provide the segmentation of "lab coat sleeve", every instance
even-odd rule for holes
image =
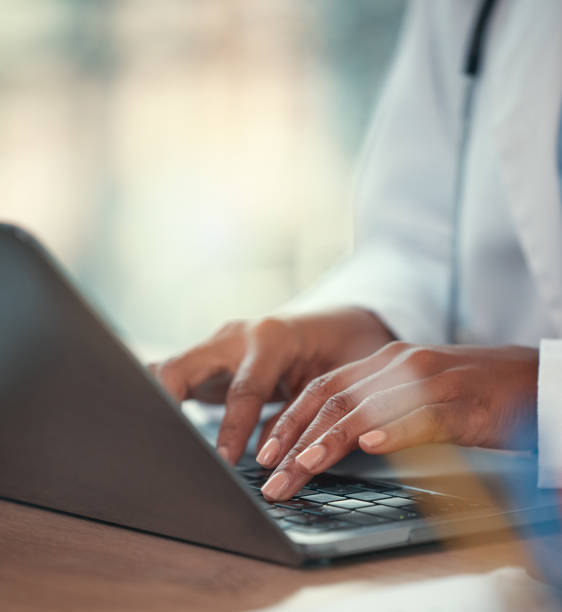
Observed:
[[[539,357],[538,413],[539,487],[550,488],[562,488],[562,347],[562,340],[545,340],[541,341]]]
[[[356,210],[355,247],[352,255],[311,289],[288,304],[282,311],[310,311],[327,307],[356,305],[374,311],[399,338],[416,343],[443,343],[446,339],[446,324],[451,252],[451,209],[453,198],[459,108],[455,88],[462,85],[460,49],[452,27],[451,35],[438,12],[444,10],[439,2],[418,0],[412,3],[405,18],[399,50],[368,135],[356,187]]]

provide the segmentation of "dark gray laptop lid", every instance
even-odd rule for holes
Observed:
[[[88,309],[31,236],[12,226],[0,225],[0,496],[288,564],[298,564],[303,560],[296,547],[271,521],[242,487],[234,474],[199,435],[175,405],[128,352]]]

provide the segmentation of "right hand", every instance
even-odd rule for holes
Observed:
[[[264,425],[258,448],[289,404],[312,379],[346,363],[365,357],[392,339],[392,335],[375,315],[360,308],[347,308],[306,315],[287,317],[269,317],[254,321],[235,321],[227,324],[208,340],[163,363],[150,366],[152,372],[176,400],[195,399],[209,403],[226,403],[226,410],[217,441],[218,452],[231,464],[235,464],[244,453],[249,437],[257,425],[262,407],[268,401],[287,401],[287,405]]]

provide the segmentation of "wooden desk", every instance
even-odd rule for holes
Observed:
[[[0,500],[0,608],[3,612],[40,611],[72,612],[100,610],[123,611],[230,611],[263,609],[312,610],[319,606],[324,610],[408,610],[458,610],[462,601],[462,610],[550,610],[554,604],[546,588],[529,577],[521,566],[524,561],[526,545],[505,537],[485,538],[477,542],[457,542],[451,549],[438,545],[374,555],[324,568],[296,570],[87,520]]]

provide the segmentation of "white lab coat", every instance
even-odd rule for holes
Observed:
[[[541,345],[539,383],[539,485],[550,487],[562,487],[562,289],[562,206],[556,156],[562,97],[562,2],[558,0],[499,0],[492,16],[483,48],[483,66],[474,91],[469,136],[461,179],[460,197],[456,200],[456,180],[468,78],[461,70],[480,0],[412,0],[404,25],[401,43],[367,141],[358,181],[356,203],[356,243],[353,256],[289,306],[290,310],[354,304],[373,309],[400,338],[419,343],[447,343],[451,274],[457,275],[459,304],[455,335],[457,343]],[[459,208],[458,232],[454,222],[455,200]],[[458,265],[453,265],[453,252],[458,252]]]

